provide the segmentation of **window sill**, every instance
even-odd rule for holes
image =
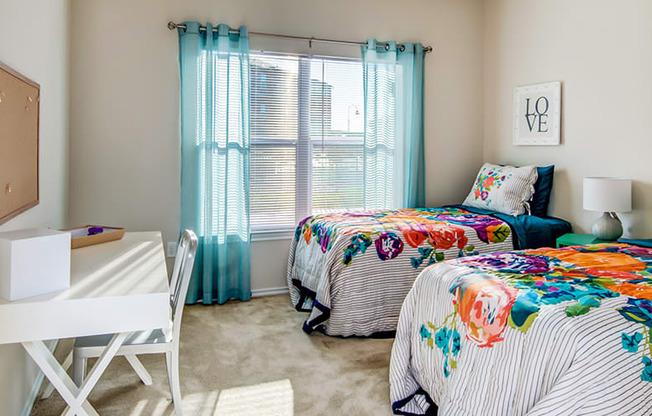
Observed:
[[[251,242],[263,241],[284,240],[288,240],[293,238],[294,233],[294,229],[286,229],[284,230],[262,230],[252,231],[250,235]]]

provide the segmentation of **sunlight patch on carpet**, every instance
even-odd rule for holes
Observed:
[[[130,416],[138,416],[142,415],[144,410],[147,405],[148,401],[146,400],[140,400],[132,411],[131,410]]]
[[[293,390],[289,379],[271,382],[248,386],[226,389],[220,392],[214,416],[293,416]]]

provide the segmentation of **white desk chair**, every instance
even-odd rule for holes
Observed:
[[[194,264],[198,241],[194,232],[190,230],[185,230],[180,238],[170,282],[171,295],[170,300],[170,325],[168,329],[136,332],[128,336],[116,354],[124,356],[146,386],[152,384],[151,376],[136,356],[143,354],[150,354],[165,353],[169,383],[176,414],[182,416],[182,404],[179,377],[179,344],[181,324],[183,309]],[[86,374],[87,359],[99,357],[112,338],[112,334],[77,338],[74,345],[72,362],[73,368],[73,379],[77,385],[81,385]]]

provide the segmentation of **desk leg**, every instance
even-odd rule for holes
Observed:
[[[54,387],[55,387],[69,407],[64,413],[68,415],[91,416],[99,415],[86,399],[99,379],[122,344],[128,333],[121,333],[115,335],[95,364],[83,384],[80,387],[75,384],[42,341],[23,342],[23,346],[41,369]]]
[[[97,415],[97,413],[88,402],[84,402],[82,406],[77,405],[76,398],[79,394],[79,389],[71,379],[42,341],[34,341],[30,342],[22,342],[23,346],[64,400],[68,404],[73,408],[78,415]]]

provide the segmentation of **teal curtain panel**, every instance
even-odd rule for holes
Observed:
[[[249,42],[247,28],[243,26],[233,33],[227,25],[219,24],[215,32],[210,22],[202,32],[198,22],[185,22],[186,29],[179,29],[179,54],[181,87],[181,229],[194,229],[199,238],[199,243],[194,270],[187,296],[187,303],[223,303],[230,299],[250,300],[250,283],[249,169],[250,155],[249,111],[250,107],[249,76]]]
[[[365,208],[369,209],[382,208],[416,208],[425,206],[424,114],[423,106],[424,94],[424,53],[422,43],[413,43],[379,42],[371,38],[362,48],[365,112],[364,159],[363,157]]]

